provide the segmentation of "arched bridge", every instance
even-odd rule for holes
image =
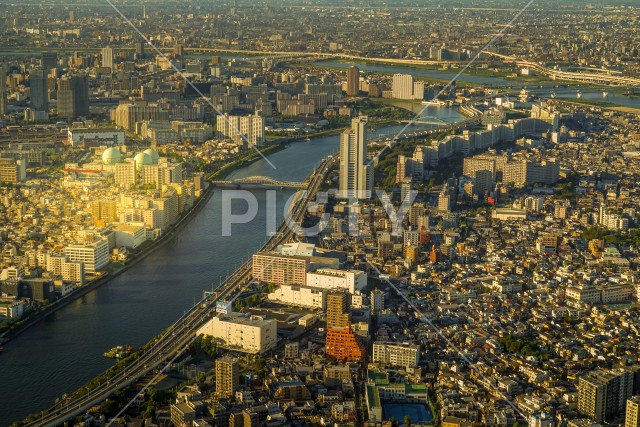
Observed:
[[[267,187],[290,188],[298,189],[306,186],[306,182],[280,181],[271,177],[263,176],[251,176],[249,177],[241,178],[233,180],[216,180],[212,181],[212,185],[219,187],[241,188],[244,187],[248,188],[251,187]]]

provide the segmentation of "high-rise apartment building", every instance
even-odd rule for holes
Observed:
[[[392,82],[392,97],[398,99],[413,99],[413,76],[406,74],[401,74],[397,73],[393,75]]]
[[[45,71],[47,74],[51,68],[57,68],[58,62],[58,57],[56,52],[42,52],[41,55],[41,66]]]
[[[265,118],[257,114],[246,116],[233,116],[225,114],[217,117],[216,122],[217,125],[218,139],[230,140],[239,145],[246,145],[245,149],[251,146],[258,146],[265,142]]]
[[[392,82],[392,97],[398,99],[424,99],[424,82],[420,81],[414,81],[413,76],[408,74],[400,74],[398,73],[393,75]]]
[[[413,158],[403,155],[399,155],[397,160],[396,175],[396,183],[402,183],[406,178],[412,180],[413,176],[414,166],[414,162]]]
[[[481,171],[488,171],[491,175],[491,184],[497,182],[512,183],[517,186],[536,183],[551,184],[555,183],[559,178],[559,164],[554,158],[550,158],[539,161],[525,158],[515,159],[510,159],[507,155],[487,154],[481,154],[469,158],[465,158],[463,164],[463,174],[468,177],[478,181],[479,178],[477,173]],[[489,181],[489,177],[486,173],[481,175],[480,180]]]
[[[123,103],[118,105],[115,110],[115,116],[114,118],[117,125],[120,126],[126,130],[132,131],[136,129],[136,123],[140,123],[144,121],[150,121],[169,120],[169,111],[161,108],[159,104],[142,101],[137,101],[134,103]]]
[[[578,412],[598,422],[606,421],[621,415],[625,412],[625,407],[627,400],[631,397],[633,390],[634,375],[632,371],[621,368],[604,371],[593,371],[579,380],[578,387]]]
[[[91,201],[91,206],[92,218],[95,226],[103,226],[112,222],[118,221],[117,204],[115,200],[97,200],[92,202]]]
[[[340,165],[339,196],[343,198],[357,198],[359,199],[370,198],[373,187],[373,166],[367,163],[367,153],[366,149],[368,136],[368,119],[365,115],[352,119],[351,128],[344,131],[340,137]]]
[[[326,319],[327,323],[326,348],[326,355],[344,361],[351,361],[362,360],[365,355],[364,345],[351,328],[351,323],[349,294],[343,291],[334,291],[328,294],[327,301]]]
[[[217,358],[215,366],[216,372],[216,395],[220,398],[230,398],[234,396],[236,391],[239,389],[239,376],[240,372],[238,360],[228,356]]]
[[[29,75],[30,91],[30,108],[35,111],[48,111],[49,104],[48,99],[47,76],[46,71],[40,68],[31,70]]]
[[[126,161],[124,162],[115,164],[112,169],[114,174],[114,181],[116,185],[126,188],[136,184],[137,180],[137,176],[136,161]]]
[[[337,328],[343,328],[349,325],[351,317],[349,311],[349,294],[343,290],[335,291],[328,294],[327,300],[326,321],[328,328],[336,327]]]
[[[445,184],[439,194],[438,199],[438,211],[444,212],[448,212],[450,210],[451,204],[451,197],[449,193],[449,189],[447,185]]]
[[[627,400],[626,404],[625,419],[625,423],[624,427],[640,427],[640,396],[633,396]]]
[[[7,114],[8,106],[6,90],[6,69],[4,65],[0,65],[0,116]]]
[[[359,93],[359,70],[356,66],[351,66],[347,71],[347,88],[346,92],[348,96],[357,96]]]
[[[372,314],[378,314],[384,309],[384,305],[385,297],[384,292],[379,289],[375,289],[370,293],[370,298],[371,310]]]
[[[60,79],[58,83],[58,116],[68,118],[75,118],[79,116],[84,116],[89,114],[89,96],[88,79],[86,75],[84,76],[67,76]]]
[[[17,160],[13,158],[0,158],[0,183],[15,183],[20,182],[26,179],[26,160]]]
[[[108,46],[101,49],[101,66],[110,68],[113,72],[113,49]]]
[[[135,44],[135,50],[136,56],[140,58],[144,57],[145,53],[145,43],[144,41],[140,41]]]

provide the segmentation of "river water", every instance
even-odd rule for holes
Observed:
[[[401,65],[389,65],[353,63],[348,61],[336,61],[319,61],[312,65],[319,66],[346,68],[355,65],[362,71],[370,72],[411,74],[415,77],[435,78],[449,80],[456,76],[457,70],[448,71],[414,68]],[[534,83],[488,76],[478,76],[463,74],[457,77],[457,81],[486,85],[517,88],[526,87],[532,92],[541,97],[550,97],[552,90],[558,98],[577,98],[577,90],[566,88],[551,88],[547,87],[540,88]],[[640,108],[640,97],[624,95],[620,89],[610,88],[607,98],[603,97],[603,88],[586,87],[581,89],[583,100],[601,101],[621,106],[636,108]],[[560,85],[569,83],[564,81],[552,84]],[[549,83],[545,83],[546,87]]]
[[[247,224],[233,224],[230,237],[222,236],[221,190],[216,190],[208,203],[174,239],[129,270],[35,325],[7,344],[0,358],[0,426],[5,426],[18,419],[47,407],[63,394],[72,392],[113,364],[112,360],[103,358],[101,354],[115,345],[128,344],[138,347],[170,325],[198,300],[204,292],[218,285],[221,279],[238,266],[267,240],[266,226],[267,212],[266,194],[264,190],[253,191],[259,206],[257,217]],[[269,156],[275,170],[263,159],[233,173],[232,178],[259,175],[290,181],[303,181],[323,158],[338,151],[339,136],[334,135],[316,138],[309,142],[297,142]],[[459,120],[461,116],[454,110],[430,107],[427,115],[447,121]],[[293,190],[278,190],[276,216],[280,221],[286,200],[293,194]],[[246,210],[246,202],[235,199],[231,212],[240,214]],[[398,132],[403,126],[388,126],[377,130],[371,135]]]

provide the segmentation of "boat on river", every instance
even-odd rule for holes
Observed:
[[[105,352],[103,356],[106,358],[120,359],[125,357],[133,351],[133,347],[127,344],[123,345],[125,346],[120,345],[112,348],[109,351]]]

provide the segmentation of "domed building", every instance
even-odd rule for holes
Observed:
[[[104,151],[102,155],[102,160],[103,164],[108,165],[112,165],[118,163],[122,160],[122,155],[118,149],[114,147],[110,147],[105,150]]]
[[[159,158],[160,157],[156,150],[152,148],[149,148],[143,151],[151,157],[152,161],[152,164],[158,164]]]
[[[153,164],[153,160],[151,156],[147,153],[145,152],[141,152],[137,154],[136,154],[134,158],[134,160],[136,163],[136,168],[139,172],[142,171],[143,167],[146,165],[151,165]]]

